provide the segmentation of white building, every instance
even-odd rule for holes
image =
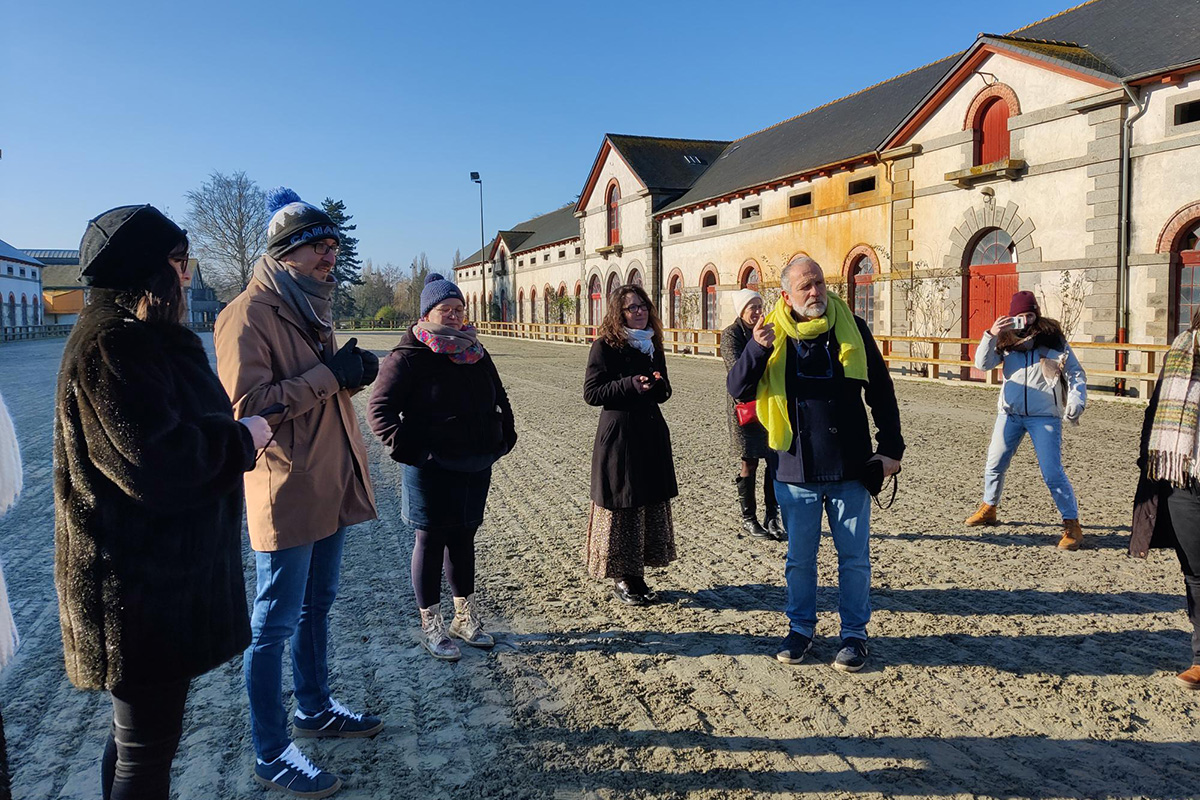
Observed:
[[[44,265],[34,257],[0,240],[0,327],[10,328],[39,326],[43,324],[42,303],[42,272]]]

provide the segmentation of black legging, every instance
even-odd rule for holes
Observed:
[[[105,800],[167,800],[169,794],[171,765],[181,737],[184,709],[190,681],[151,686],[123,687],[112,689],[113,721],[102,762],[102,795]]]
[[[1200,499],[1195,488],[1188,490],[1175,488],[1167,498],[1171,522],[1177,541],[1176,550],[1184,578],[1189,619],[1193,627],[1192,642],[1193,664],[1200,664]]]
[[[440,599],[441,577],[444,571],[453,596],[466,597],[474,593],[475,575],[475,562],[474,539],[476,528],[463,528],[452,531],[438,531],[416,530],[411,566],[411,579],[418,606],[423,609],[438,604]]]

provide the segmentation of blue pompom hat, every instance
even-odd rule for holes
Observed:
[[[420,315],[423,319],[432,308],[447,299],[456,298],[465,303],[464,297],[456,284],[446,279],[439,273],[432,273],[427,276],[420,298]]]
[[[290,188],[279,187],[267,192],[267,209],[272,215],[268,225],[268,242],[267,253],[275,258],[279,258],[291,250],[313,241],[330,238],[340,241],[340,231],[325,211],[301,200],[298,194]]]

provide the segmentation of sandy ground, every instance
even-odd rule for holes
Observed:
[[[588,465],[597,412],[581,403],[584,348],[488,339],[517,411],[519,444],[496,468],[486,521],[479,534],[480,596],[500,643],[492,653],[469,651],[457,665],[433,662],[414,642],[416,611],[407,576],[413,531],[399,520],[400,470],[370,441],[380,520],[352,529],[332,621],[333,686],[344,703],[384,715],[389,725],[375,740],[308,743],[310,756],[346,779],[341,798],[1002,797],[1006,798],[1195,797],[1199,697],[1174,687],[1171,676],[1189,663],[1182,581],[1173,554],[1156,552],[1144,563],[1125,556],[1140,407],[1096,402],[1067,437],[1065,459],[1080,496],[1088,548],[1075,553],[1058,552],[1054,510],[1027,443],[1013,464],[999,528],[976,532],[960,525],[977,501],[984,452],[994,415],[995,391],[907,381],[898,384],[908,449],[897,506],[874,517],[872,663],[862,674],[844,675],[829,667],[837,644],[835,556],[827,539],[821,550],[820,624],[812,662],[789,668],[770,657],[783,632],[782,545],[739,538],[723,404],[723,367],[711,359],[670,360],[675,395],[667,406],[682,494],[674,504],[680,560],[649,576],[664,601],[646,610],[621,607],[582,572],[581,551],[588,499]],[[105,695],[74,690],[64,678],[52,573],[51,423],[53,390],[61,340],[0,345],[0,388],[14,413],[26,459],[26,493],[0,526],[0,549],[24,645],[0,678],[0,692],[18,798],[98,798],[98,762],[110,711]],[[254,782],[240,659],[195,681],[173,779],[180,798],[264,797]],[[372,334],[363,343],[383,352],[395,337]]]

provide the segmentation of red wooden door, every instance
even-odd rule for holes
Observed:
[[[979,126],[976,164],[988,164],[1010,157],[1010,136],[1008,128],[1009,111],[1007,103],[996,98],[982,112]]]
[[[1018,291],[1018,280],[1015,263],[971,266],[965,306],[966,311],[964,320],[965,336],[977,342],[967,346],[965,358],[974,360],[978,341],[998,317],[1006,313],[1012,296]],[[985,373],[972,368],[970,374],[971,379],[982,380],[986,377]]]

